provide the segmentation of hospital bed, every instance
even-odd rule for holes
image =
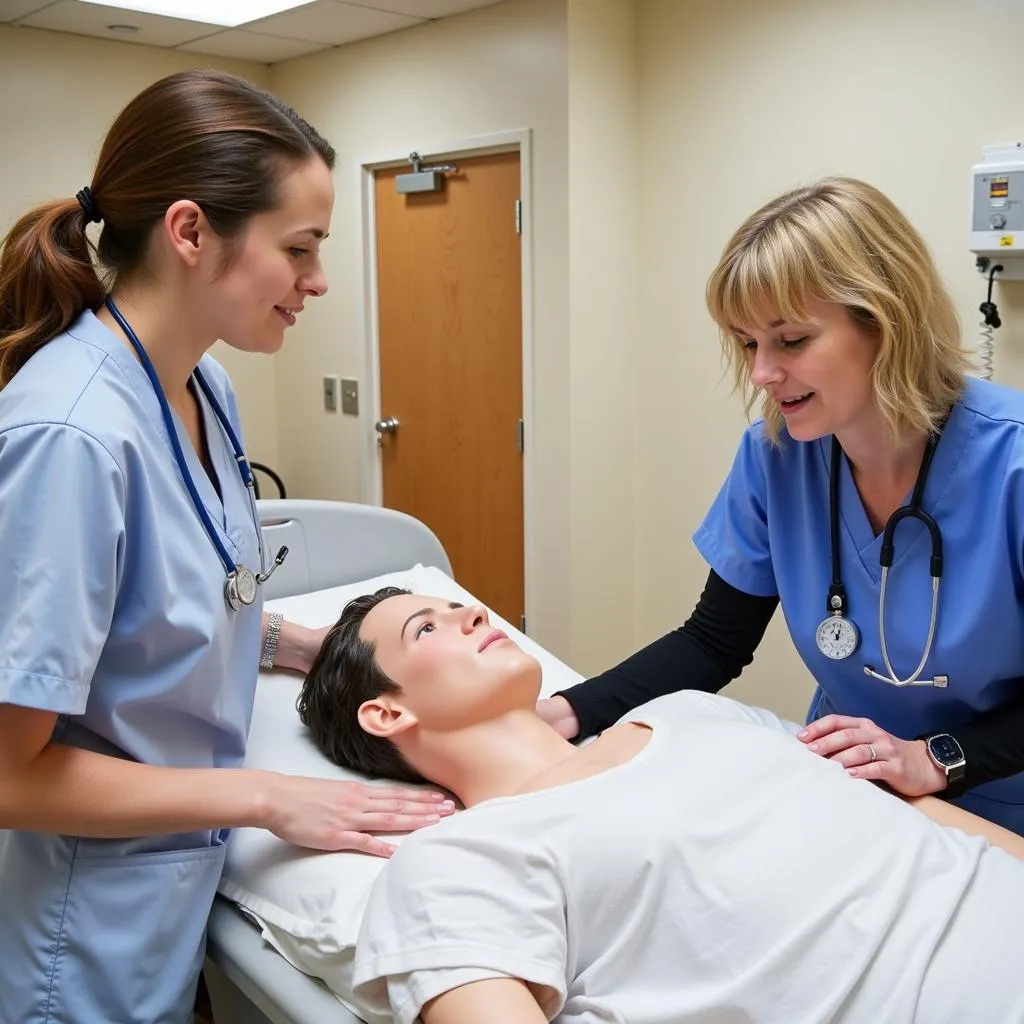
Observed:
[[[386,862],[355,853],[319,854],[292,846],[260,829],[238,829],[232,834],[218,898],[211,913],[205,973],[217,1024],[361,1024],[361,1013],[370,1024],[392,1024],[391,1019],[367,1008],[354,991],[355,941],[372,885]],[[387,584],[468,604],[478,600],[453,578],[452,567],[438,538],[420,521],[392,510],[355,504],[277,499],[257,503],[269,558],[283,545],[290,549],[285,561],[265,586],[268,605],[309,626],[323,626],[335,621],[345,601]],[[358,778],[328,762],[312,743],[294,708],[301,680],[293,673],[262,673],[257,685],[246,765],[272,771],[329,778]],[[489,618],[541,664],[541,694],[546,696],[582,680],[581,676],[492,611]],[[387,841],[400,844],[402,836],[391,835]]]
[[[363,1022],[334,997],[323,983],[294,968],[275,950],[264,941],[258,927],[244,916],[238,907],[219,895],[215,901],[209,924],[207,959],[204,971],[216,1024],[363,1024]]]
[[[417,564],[436,567],[451,576],[451,565],[437,537],[420,521],[390,509],[346,503],[287,499],[258,501],[259,514],[269,558],[284,544],[289,550],[285,561],[265,585],[268,601],[317,591],[405,569]],[[218,895],[210,919],[205,973],[217,1024],[361,1024],[360,1020],[320,982],[296,969],[263,939],[260,928],[234,904]]]

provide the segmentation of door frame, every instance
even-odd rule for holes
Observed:
[[[532,204],[532,130],[527,128],[485,134],[415,148],[426,164],[456,162],[460,159],[516,151],[520,159],[521,251],[522,411],[524,423],[523,491],[524,539],[523,545],[524,611],[528,625],[533,622],[534,506],[534,402]],[[381,417],[378,303],[378,287],[376,263],[376,220],[374,174],[377,170],[409,165],[409,149],[399,152],[393,149],[359,161],[363,241],[365,383],[361,405],[364,444],[362,483],[363,501],[378,506],[383,504],[381,454],[373,424]]]

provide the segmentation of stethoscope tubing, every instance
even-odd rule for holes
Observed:
[[[943,547],[941,530],[935,519],[921,508],[926,483],[939,435],[933,432],[928,439],[910,503],[897,508],[886,520],[879,557],[881,576],[878,617],[880,646],[888,677],[882,675],[869,666],[865,666],[864,674],[899,687],[914,685],[932,685],[934,680],[920,681],[919,677],[930,656],[936,632],[940,583],[943,570]],[[930,534],[931,546],[930,572],[932,579],[932,596],[928,635],[922,658],[910,677],[902,679],[893,670],[888,650],[885,628],[885,613],[888,579],[895,555],[895,530],[904,519],[915,519],[923,523]],[[839,478],[842,449],[837,438],[833,435],[830,468],[830,532],[833,580],[830,587],[827,606],[830,613],[844,615],[846,611],[846,595],[842,581],[839,536]]]
[[[228,552],[207,512],[188,467],[177,433],[170,407],[154,367],[139,339],[110,296],[106,296],[105,305],[124,332],[139,358],[157,397],[178,469],[198,515],[230,578],[239,569]],[[254,480],[251,468],[237,436],[201,370],[198,365],[192,373],[203,392],[228,439],[243,482],[247,489],[258,544],[261,570],[257,578],[260,583],[267,577],[264,548],[254,496]]]

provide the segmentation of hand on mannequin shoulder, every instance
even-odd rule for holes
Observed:
[[[565,697],[558,695],[550,698],[543,698],[538,701],[536,706],[537,714],[565,739],[572,740],[579,734],[580,726],[579,721],[571,705]]]

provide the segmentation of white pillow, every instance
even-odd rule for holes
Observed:
[[[264,938],[297,968],[324,981],[344,1005],[373,1024],[390,1024],[390,1018],[381,1018],[359,1004],[353,995],[352,974],[354,947],[371,886],[387,861],[354,852],[324,853],[305,850],[287,844],[265,830],[236,829],[229,839],[226,862],[219,888],[221,894],[240,905],[262,928]],[[259,679],[245,766],[290,774],[366,782],[365,778],[332,764],[316,749],[299,720],[295,706],[302,680],[290,673],[263,673]],[[477,600],[438,568],[416,565],[411,569],[328,590],[267,602],[267,609],[281,611],[291,620],[316,628],[334,622],[347,600],[388,585],[471,604]],[[583,678],[493,612],[489,618],[538,660],[543,670],[541,694],[548,695]],[[381,837],[397,845],[403,836],[389,833]]]

